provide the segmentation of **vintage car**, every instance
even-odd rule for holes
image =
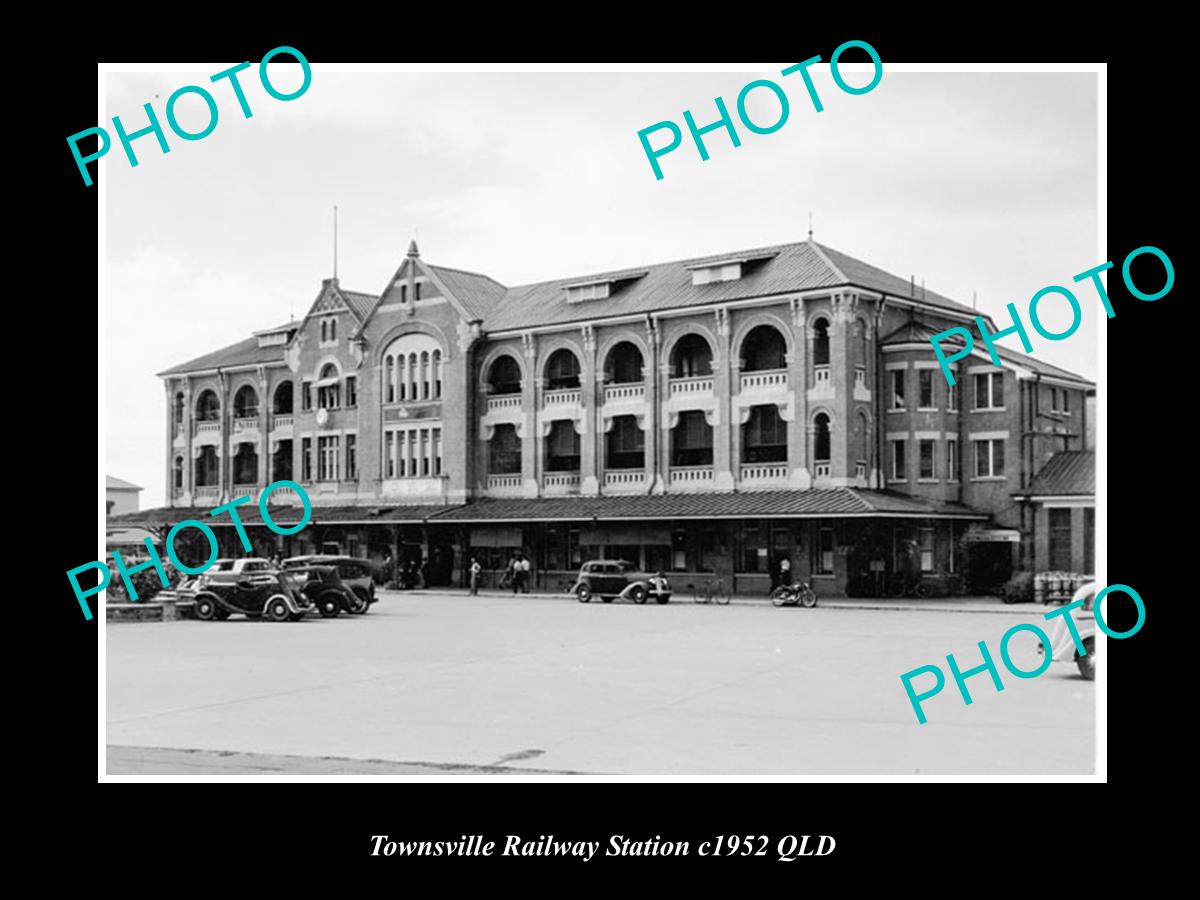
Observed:
[[[206,572],[179,592],[180,596],[190,595],[193,617],[202,620],[223,620],[236,613],[252,618],[264,617],[274,621],[300,620],[311,605],[310,599],[294,586],[287,576],[277,570],[269,569],[264,571],[238,572]]]
[[[581,603],[587,603],[595,596],[607,603],[616,598],[628,599],[640,604],[652,597],[659,605],[669,602],[671,591],[669,583],[660,575],[639,572],[632,563],[619,560],[597,560],[583,563],[576,581],[568,588]]]
[[[297,565],[284,567],[280,574],[290,582],[295,590],[302,594],[324,617],[330,618],[335,617],[342,611],[357,612],[362,603],[361,599],[350,587],[343,583],[335,566],[324,564]]]
[[[374,569],[368,560],[351,557],[326,555],[293,556],[283,562],[283,569],[289,570],[312,565],[332,566],[336,569],[341,581],[354,595],[345,607],[348,612],[365,615],[370,605],[376,601],[374,578]]]
[[[1045,649],[1039,640],[1038,649],[1039,654],[1049,653],[1051,660],[1057,662],[1074,661],[1083,679],[1091,681],[1095,676],[1095,624],[1094,603],[1097,590],[1096,582],[1084,584],[1077,589],[1070,601],[1084,600],[1084,605],[1069,613],[1079,634],[1079,639],[1086,653],[1081,656],[1072,637],[1065,615],[1058,616],[1051,620],[1045,630],[1050,640],[1050,647]]]

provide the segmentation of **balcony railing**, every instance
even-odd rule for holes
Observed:
[[[288,427],[292,427],[294,423],[294,418],[293,414],[278,414],[273,416],[272,421],[272,429],[278,429]]]
[[[236,433],[246,431],[257,430],[259,425],[259,420],[257,415],[237,418],[233,419],[234,431]]]
[[[221,425],[220,421],[209,421],[196,421],[194,424],[194,434],[198,435],[206,433],[219,433],[221,429]]]
[[[197,486],[194,490],[194,499],[197,501],[206,501],[219,499],[219,486]]]
[[[672,467],[669,471],[669,477],[671,485],[681,485],[711,483],[714,479],[714,469],[710,466],[700,466],[696,467]]]
[[[784,463],[760,464],[744,464],[741,468],[741,481],[748,481],[785,480],[788,476],[788,465]]]
[[[709,393],[713,392],[714,380],[712,376],[699,376],[684,378],[671,378],[670,383],[670,396],[674,396]]]
[[[580,485],[580,472],[548,472],[543,475],[543,486],[545,490],[550,491],[567,492],[578,489]]]
[[[788,382],[787,370],[768,370],[742,373],[740,377],[741,391],[777,387],[786,387]]]
[[[831,383],[831,371],[829,365],[818,365],[814,367],[814,383],[816,387],[829,386]]]
[[[641,383],[625,383],[604,386],[604,402],[641,401],[645,396],[645,385]]]
[[[645,484],[645,469],[629,469],[627,470],[609,470],[605,472],[604,482],[606,487],[623,486],[637,486]]]
[[[245,497],[255,498],[258,492],[257,486],[251,485],[234,485],[232,493],[235,498]]]
[[[487,399],[487,412],[512,409],[520,409],[522,405],[522,394],[512,394],[489,396]]]
[[[572,389],[547,390],[544,395],[544,405],[549,406],[579,404],[581,397],[581,390],[577,388]]]
[[[814,477],[831,477],[831,463],[828,461],[816,461],[814,464]]]
[[[856,479],[866,479],[867,470],[867,464],[861,461],[856,463]]]
[[[492,474],[488,476],[487,487],[489,492],[496,494],[512,494],[520,492],[522,485],[522,475],[518,473],[514,474]]]

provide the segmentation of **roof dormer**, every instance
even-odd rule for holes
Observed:
[[[647,271],[621,273],[563,285],[568,303],[576,303],[606,299],[626,285],[625,283],[634,281],[646,275]]]

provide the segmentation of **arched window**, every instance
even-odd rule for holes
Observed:
[[[327,332],[327,324],[324,320],[321,323],[321,342],[324,343],[328,341]]]
[[[173,407],[174,422],[177,427],[181,426],[184,420],[184,396],[182,392],[177,392],[174,397],[174,409]]]
[[[868,335],[866,323],[861,319],[856,319],[854,334],[855,360],[856,364],[865,368],[868,361]]]
[[[859,411],[856,418],[855,451],[859,460],[866,462],[871,459],[871,437],[868,419],[865,412]]]
[[[258,417],[258,398],[257,393],[251,385],[244,385],[236,392],[234,400],[234,417],[240,419]]]
[[[704,412],[696,410],[680,412],[677,424],[671,432],[671,466],[710,466],[713,462],[713,428],[708,424]]]
[[[517,362],[512,356],[502,355],[495,360],[488,369],[487,377],[488,393],[494,395],[517,394],[521,393],[522,387],[521,371]]]
[[[610,469],[639,469],[645,466],[644,433],[638,426],[636,415],[616,416],[606,437],[606,449],[605,466]]]
[[[607,355],[604,368],[605,382],[614,384],[639,383],[643,381],[643,356],[639,348],[631,342],[623,341],[614,346]]]
[[[396,396],[399,401],[405,401],[407,398],[407,355],[402,353],[396,358]]]
[[[546,386],[548,390],[572,389],[580,387],[580,368],[578,359],[572,351],[562,348],[551,354],[546,365]]]
[[[830,429],[830,420],[828,415],[820,412],[814,419],[814,461],[825,462],[830,460],[831,452]]]
[[[830,360],[829,322],[823,318],[819,318],[813,324],[813,365],[828,365]]]
[[[752,406],[749,418],[742,428],[742,460],[747,463],[787,462],[787,423],[783,421],[775,404]]]
[[[431,373],[429,369],[430,361],[430,355],[428,351],[422,351],[420,358],[420,371],[421,393],[421,399],[426,400],[430,398],[431,386]]]
[[[743,341],[741,351],[742,371],[748,372],[785,369],[786,344],[784,338],[777,329],[769,325],[761,325],[752,329]]]
[[[276,415],[289,415],[293,413],[294,409],[294,388],[293,384],[290,380],[279,383],[275,389],[273,403],[273,410]]]
[[[272,462],[272,480],[291,480],[293,469],[293,441],[288,439],[278,441],[278,446],[273,455]]]
[[[712,371],[712,350],[705,338],[697,334],[689,334],[680,339],[676,344],[671,354],[671,367],[672,377],[681,378],[710,375]]]
[[[384,388],[385,402],[390,403],[395,402],[396,398],[395,373],[395,362],[393,356],[389,355],[385,358],[384,379]]]
[[[334,379],[338,378],[338,371],[336,366],[332,363],[327,363],[321,370],[319,378],[322,380]]]
[[[442,359],[440,350],[435,350],[432,355],[434,391],[434,397],[440,399],[442,395]]]
[[[496,426],[489,444],[489,473],[494,474],[520,474],[522,470],[521,451],[521,442],[516,432],[515,426],[511,424],[502,424]]]
[[[419,387],[418,354],[414,352],[409,354],[408,361],[408,368],[407,372],[409,385],[408,392],[409,399],[415,401],[419,399]]]
[[[341,390],[339,374],[336,365],[327,362],[321,369],[318,381],[318,408],[325,409],[336,409],[341,407]]]
[[[215,392],[211,390],[203,390],[197,399],[196,414],[197,421],[218,421],[220,414],[220,403]]]
[[[550,431],[545,440],[545,466],[547,471],[560,471],[577,472],[580,468],[580,436],[576,431],[573,422],[566,420],[556,420],[551,425]]]
[[[384,368],[385,384],[392,384],[391,399],[385,402],[416,402],[440,396],[441,362],[443,352],[441,345],[432,335],[420,332],[410,332],[396,337],[383,348],[382,361]]]
[[[337,323],[336,319],[330,321],[330,341],[336,341],[337,337]]]
[[[184,473],[183,460],[183,456],[176,456],[173,465],[173,483],[175,491],[182,490],[183,486],[183,479]]]

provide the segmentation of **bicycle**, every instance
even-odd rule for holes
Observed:
[[[714,579],[706,579],[702,588],[696,588],[693,584],[693,602],[699,604],[708,604],[714,602],[719,605],[729,605],[731,597],[725,586],[723,578],[719,577]]]
[[[928,598],[931,592],[930,586],[920,579],[913,580],[909,576],[897,575],[892,578],[888,585],[887,596],[895,598]]]
[[[818,605],[818,597],[808,583],[802,581],[795,584],[778,586],[770,595],[771,602],[775,607],[790,606],[798,605],[805,608],[812,608]]]

